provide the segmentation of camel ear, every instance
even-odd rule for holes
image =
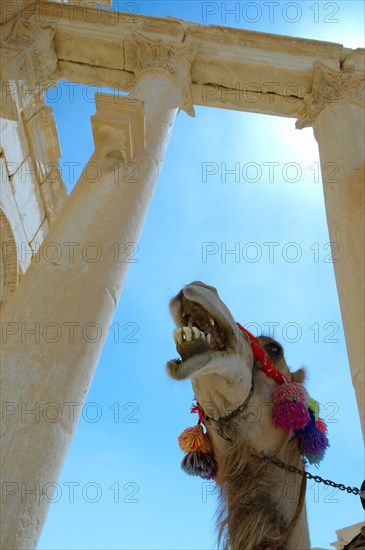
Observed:
[[[300,369],[296,371],[291,373],[290,374],[290,378],[292,382],[303,383],[306,377],[305,371],[304,369]]]

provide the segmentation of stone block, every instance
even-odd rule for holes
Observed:
[[[11,19],[19,12],[24,9],[33,4],[33,0],[2,0],[0,3],[0,23],[3,23]]]
[[[145,148],[145,132],[144,109],[143,103],[135,100],[130,100],[126,97],[113,94],[98,93],[96,96],[96,113],[92,118],[92,126],[95,145],[95,149],[102,151],[105,142],[110,149],[109,139],[107,139],[110,127],[114,129],[118,136],[115,146],[116,150],[122,152],[125,161],[130,162],[137,151]],[[108,148],[104,154],[112,153]]]
[[[38,230],[29,244],[30,248],[34,254],[39,250],[41,244],[45,238],[48,232],[49,228],[49,223],[47,219],[48,218],[45,218],[42,223]]]
[[[49,223],[53,222],[61,211],[67,197],[66,188],[58,168],[53,168],[48,174],[46,178],[40,186],[40,191],[46,213]]]
[[[36,172],[32,161],[29,156],[22,164],[18,170],[10,177],[10,180],[14,196],[27,239],[28,244],[32,239],[45,218],[45,211],[39,188],[36,179]]]
[[[13,233],[18,253],[18,259],[22,272],[24,273],[29,265],[32,257],[32,251],[29,245],[28,241],[13,192],[7,172],[5,162],[3,158],[0,158],[1,189],[0,200],[0,207],[7,219]]]
[[[61,154],[56,127],[51,107],[44,107],[38,111],[25,123],[25,127],[27,134],[32,158],[35,165],[38,183],[42,183],[50,172],[57,166]]]
[[[0,65],[1,97],[1,117],[11,120],[17,121],[23,104],[25,84],[24,65],[24,55],[20,48],[8,46],[1,48]]]
[[[20,166],[29,155],[29,151],[28,142],[22,120],[17,121],[4,118],[0,120],[0,145],[4,152],[6,167],[8,175],[12,175],[18,170]]]

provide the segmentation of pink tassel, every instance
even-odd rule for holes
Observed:
[[[303,385],[295,382],[293,383],[285,383],[275,388],[272,395],[274,404],[273,419],[275,426],[283,428],[289,431],[293,431],[298,429],[302,429],[307,425],[310,420],[309,412],[306,403],[308,395]]]

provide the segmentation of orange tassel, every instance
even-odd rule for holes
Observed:
[[[213,453],[213,450],[211,442],[207,433],[204,433],[202,426],[199,424],[197,425],[186,429],[182,432],[178,438],[179,445],[181,449],[184,453],[189,453],[193,451],[200,451],[207,454]]]

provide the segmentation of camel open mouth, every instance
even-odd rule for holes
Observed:
[[[216,319],[200,305],[196,302],[191,301],[182,296],[181,301],[181,314],[183,322],[182,326],[174,330],[173,335],[177,350],[183,361],[184,361],[195,355],[205,353],[211,351],[222,351],[226,350],[226,336],[224,331],[220,330]]]
[[[178,295],[171,300],[170,307],[171,312],[177,326],[173,333],[176,348],[181,358],[170,361],[170,365],[174,364],[175,368],[197,355],[204,356],[208,359],[215,353],[225,353],[234,346],[237,331],[236,324],[231,316],[229,311],[220,299],[215,288],[199,282],[195,282],[185,286]]]

